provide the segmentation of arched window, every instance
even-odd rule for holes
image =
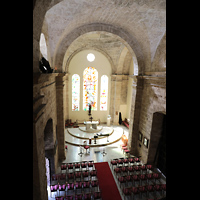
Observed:
[[[83,75],[83,110],[89,110],[89,104],[91,104],[91,110],[97,110],[97,96],[98,78],[98,71],[93,67],[88,67],[84,70]]]
[[[72,111],[79,111],[80,94],[80,76],[78,74],[74,74],[72,77]]]
[[[104,76],[101,76],[101,86],[100,101],[100,110],[105,111],[107,110],[107,105],[108,89],[108,77],[106,75],[102,75]]]
[[[41,33],[40,38],[40,51],[43,57],[47,60],[48,60],[47,55],[47,47],[45,38],[43,33]]]

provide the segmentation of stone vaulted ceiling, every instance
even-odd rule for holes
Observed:
[[[114,66],[114,70],[113,73],[124,74],[128,73],[130,64],[127,61],[131,62],[134,53],[135,54],[139,65],[141,65],[145,71],[151,71],[151,66],[155,56],[156,51],[166,31],[166,0],[71,0],[57,1],[56,0],[51,2],[50,8],[46,13],[43,23],[42,32],[45,36],[47,42],[48,56],[51,65],[56,66],[66,72],[66,63],[73,53],[85,48],[90,48],[97,49],[105,53],[111,60]],[[124,55],[124,61],[121,65],[123,69],[120,69],[120,56]]]

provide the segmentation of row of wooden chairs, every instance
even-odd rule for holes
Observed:
[[[87,170],[83,171],[78,171],[65,173],[57,174],[52,175],[51,183],[57,184],[55,183],[61,182],[59,183],[63,182],[65,183],[66,181],[71,182],[73,182],[79,180],[81,181],[88,180],[97,178],[97,170]]]
[[[85,192],[89,190],[89,192],[95,191],[99,191],[99,181],[97,180],[93,180],[95,181],[75,181],[71,183],[59,184],[59,183],[55,185],[51,185],[50,187],[51,195],[52,197],[52,193],[55,193],[60,195],[60,192],[64,192],[66,194],[64,195],[69,195],[69,192],[72,191],[76,194],[80,190],[81,193]]]
[[[166,184],[160,184],[162,183],[161,178],[162,178],[162,174],[156,171],[152,165],[146,164],[142,164],[139,158],[135,157],[131,158],[121,158],[111,159],[110,164],[113,170],[114,174],[117,178],[117,180],[124,196],[127,197],[131,197],[129,198],[134,199],[134,195],[139,194],[140,196],[144,193],[146,192],[147,193],[146,198],[148,197],[149,192],[154,191],[165,191],[166,189]],[[136,183],[140,183],[136,186]],[[135,188],[137,189],[132,189]]]
[[[156,181],[160,181],[161,175],[160,173],[151,173],[149,174],[130,175],[127,175],[118,177],[117,179],[119,182],[122,188],[122,185],[124,182],[127,187],[128,183],[131,183],[131,185],[135,185],[136,182],[139,182],[139,185],[142,186],[142,184],[145,180],[146,184],[145,182],[146,186],[147,184],[148,186],[151,181],[153,184],[156,184]]]
[[[67,195],[63,196],[59,196],[55,197],[55,200],[90,200],[95,199],[95,200],[99,199],[97,200],[102,200],[102,196],[101,191],[97,191],[93,192],[85,192],[78,194]]]
[[[89,168],[95,169],[94,162],[94,160],[92,160],[90,161],[75,162],[69,163],[62,163],[61,166],[61,171],[66,170],[66,173],[70,171],[81,171],[85,169],[85,170],[89,170]]]
[[[134,157],[130,158],[121,158],[111,159],[110,164],[112,168],[119,166],[128,166],[141,164],[141,160],[137,157]]]
[[[135,174],[145,174],[152,173],[152,169],[151,165],[136,165],[134,166],[121,166],[114,168],[114,173],[116,173],[118,175],[124,174],[128,175]]]
[[[127,197],[131,197],[132,200],[135,196],[136,195],[140,195],[140,199],[143,194],[146,194],[146,198],[148,198],[150,193],[152,192],[154,197],[154,198],[159,199],[157,198],[156,197],[156,192],[160,192],[161,194],[161,198],[164,197],[164,193],[166,190],[166,184],[157,184],[153,185],[149,185],[134,187],[136,186],[132,187],[127,187],[129,188],[124,187],[122,190],[123,194],[125,198]]]

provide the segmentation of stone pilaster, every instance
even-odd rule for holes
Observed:
[[[113,125],[117,125],[119,120],[119,114],[121,99],[122,82],[123,75],[112,75],[111,78],[111,96],[110,111],[111,115],[112,119],[111,117],[111,122]]]
[[[138,137],[139,127],[139,123],[141,106],[143,89],[144,80],[139,76],[134,76],[137,78],[135,79],[134,77],[132,88],[133,86],[132,100],[133,101],[132,104],[131,109],[133,112],[133,114],[131,114],[130,125],[129,130],[129,134],[128,147],[129,147],[132,154],[138,156],[137,148],[136,148]],[[135,104],[134,102],[135,100]]]
[[[64,88],[65,84],[64,83],[65,75],[64,73],[60,73],[56,78],[56,90],[57,114],[57,127],[58,145],[58,156],[59,160],[62,160],[66,158],[65,153],[65,128],[64,111],[64,104],[65,106],[64,99],[64,94],[66,94],[66,92],[64,92]]]

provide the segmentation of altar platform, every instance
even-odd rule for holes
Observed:
[[[124,130],[121,128],[112,126],[108,127],[106,125],[104,126],[97,126],[97,128],[95,132],[87,132],[84,128],[86,127],[72,128],[66,128],[65,131],[65,142],[72,145],[79,146],[84,146],[82,142],[87,141],[87,145],[91,147],[97,147],[109,145],[114,143],[120,140],[123,134]],[[94,135],[96,135],[97,134],[109,134],[109,136],[98,136],[98,138],[96,138],[96,143],[95,145],[94,139]],[[89,138],[91,138],[91,144],[89,144]]]

